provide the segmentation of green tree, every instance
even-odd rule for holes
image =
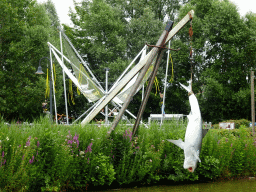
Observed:
[[[235,5],[226,0],[222,1],[216,0],[198,1],[190,0],[192,1],[181,9],[179,18],[183,16],[191,9],[195,9],[195,16],[193,20],[193,28],[194,32],[193,39],[194,56],[193,77],[193,89],[194,93],[198,93],[202,92],[202,86],[206,91],[204,98],[200,102],[203,118],[207,121],[216,121],[234,118],[247,118],[249,109],[248,102],[242,103],[248,96],[248,83],[245,76],[248,76],[249,70],[255,60],[255,49],[253,45],[255,42],[255,33],[252,31],[255,26],[255,18],[253,14],[249,14],[245,18],[241,18]],[[189,48],[188,29],[184,28],[178,35],[179,38],[173,43],[179,45]],[[180,55],[184,53],[181,51],[174,55],[174,60],[179,63],[179,69],[186,69],[187,73],[190,73],[188,69],[189,63],[189,59]],[[243,109],[248,109],[245,113]],[[182,74],[178,73],[181,78]]]
[[[41,104],[44,100],[45,78],[37,76],[35,73],[39,63],[39,59],[50,54],[47,44],[48,39],[49,41],[49,33],[51,26],[51,22],[43,6],[36,3],[36,1],[28,0],[1,0],[0,5],[1,9],[0,16],[1,23],[0,28],[0,80],[1,87],[0,92],[0,113],[8,120],[16,119],[17,120],[30,120],[39,116],[42,112]]]
[[[177,13],[181,6],[181,5],[185,4],[190,1],[188,0],[138,0],[122,1],[114,0],[106,0],[109,4],[115,7],[120,7],[123,11],[123,16],[131,19],[136,18],[138,19],[142,14],[143,16],[145,7],[147,7],[151,10],[154,15],[154,19],[156,19],[163,22],[165,17],[169,17],[169,19],[174,20],[174,17]]]
[[[108,66],[113,61],[118,60],[116,59],[122,60],[125,56],[126,43],[125,38],[125,26],[120,16],[120,10],[112,7],[103,0],[97,0],[92,2],[88,1],[83,1],[81,5],[75,4],[76,13],[71,12],[71,19],[75,26],[74,31],[74,35],[75,39],[73,41],[74,45],[79,48],[80,53],[86,54],[85,59],[90,65],[95,74],[100,78],[99,80],[103,82],[105,78],[104,72],[104,68]],[[122,66],[125,62],[120,63]],[[115,74],[115,71],[112,73]]]

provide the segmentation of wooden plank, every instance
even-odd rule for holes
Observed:
[[[151,63],[156,56],[158,52],[158,48],[153,48],[146,56],[141,62],[140,62],[123,77],[123,78],[113,91],[112,90],[109,94],[96,109],[91,111],[87,116],[81,123],[83,125],[87,124],[88,123],[100,112],[102,108],[112,100],[120,91],[146,64],[147,66],[149,62]],[[190,20],[190,14],[193,18],[194,12],[192,9],[170,32],[166,39],[165,44]],[[160,43],[157,43],[157,45],[160,45]],[[160,39],[162,38],[163,34]],[[112,128],[112,130],[114,126],[115,127],[114,125]]]
[[[187,15],[172,29],[169,33],[167,38],[165,42],[166,45],[171,39],[180,29],[184,27],[185,24],[191,20],[191,16],[193,19],[194,15],[194,11],[192,10],[190,11],[189,11]]]
[[[87,116],[81,123],[83,125],[90,122],[101,110],[104,106],[110,102],[132,78],[144,67],[147,61],[151,56],[152,58],[152,54],[155,49],[158,49],[156,48],[155,48],[151,50],[141,62],[140,62],[132,69],[127,73],[116,87],[116,88],[109,93],[109,94],[96,109],[90,112]]]

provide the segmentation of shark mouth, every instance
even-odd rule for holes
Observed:
[[[188,170],[189,172],[193,172],[193,168],[191,167],[189,167]]]

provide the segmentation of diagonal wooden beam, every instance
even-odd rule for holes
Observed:
[[[127,97],[125,102],[124,102],[123,106],[116,117],[113,123],[109,132],[109,134],[113,131],[119,122],[124,112],[128,106],[140,84],[154,59],[157,55],[157,61],[161,60],[162,54],[159,54],[159,51],[164,50],[161,48],[153,48],[154,52],[152,53],[152,57],[149,59],[148,59],[146,64],[139,74]],[[169,21],[166,27],[158,41],[156,45],[157,46],[163,47],[165,44],[166,39],[170,30],[172,29],[173,23],[172,21]],[[143,102],[145,100],[144,98]],[[135,120],[138,121],[138,119]]]
[[[87,124],[88,123],[100,112],[102,108],[112,100],[121,90],[143,67],[147,65],[150,65],[153,60],[157,55],[158,51],[158,48],[153,48],[146,56],[146,57],[140,62],[123,77],[123,78],[113,91],[110,92],[102,102],[102,103],[98,105],[98,107],[90,112],[87,116],[81,123],[83,125]],[[165,45],[185,24],[189,21],[190,21],[194,14],[194,12],[192,9],[170,32],[165,40]],[[160,42],[164,38],[162,34],[159,40]],[[118,120],[117,124],[119,122]]]

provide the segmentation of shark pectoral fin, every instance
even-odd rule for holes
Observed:
[[[166,140],[176,145],[182,149],[184,150],[184,143],[181,139],[177,140],[168,140],[168,139]]]

